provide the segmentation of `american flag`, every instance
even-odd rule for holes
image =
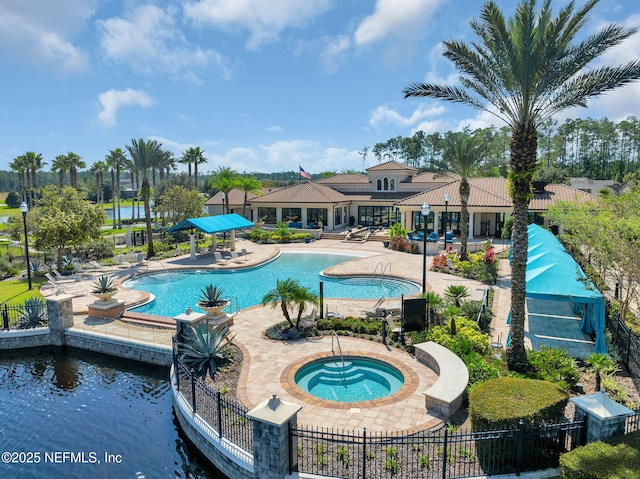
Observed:
[[[312,176],[308,173],[299,165],[299,176],[303,178],[305,178],[311,180]]]

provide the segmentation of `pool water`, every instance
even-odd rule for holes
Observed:
[[[295,374],[295,381],[298,387],[311,394],[322,399],[341,402],[359,402],[382,398],[394,393],[401,388],[404,382],[404,377],[397,369],[386,363],[365,358],[359,358],[348,356],[343,359],[334,357],[319,361],[315,361],[304,366]]]
[[[332,266],[359,257],[338,254],[300,253],[285,252],[271,262],[254,268],[235,270],[204,270],[158,273],[144,276],[126,282],[127,287],[148,292],[155,296],[155,301],[135,309],[136,312],[168,316],[175,316],[184,312],[188,306],[194,308],[203,288],[210,283],[221,287],[224,291],[224,297],[232,300],[232,307],[241,309],[260,304],[264,296],[276,286],[277,279],[294,278],[302,285],[319,295],[319,282],[323,282],[324,298],[370,299],[389,298],[411,295],[417,293],[419,289],[416,284],[405,281],[376,278],[327,278],[320,275],[322,271]]]

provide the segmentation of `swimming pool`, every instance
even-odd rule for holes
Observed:
[[[140,277],[124,283],[128,288],[146,291],[155,296],[155,301],[134,309],[138,312],[167,316],[175,316],[184,312],[188,306],[194,308],[202,289],[209,283],[220,286],[224,290],[226,298],[232,299],[232,307],[237,306],[241,309],[261,303],[262,298],[275,287],[277,279],[293,278],[317,294],[319,290],[319,282],[323,281],[324,298],[372,299],[397,297],[415,294],[419,291],[418,285],[410,282],[392,279],[368,278],[333,278],[323,277],[319,274],[329,267],[359,257],[339,254],[283,252],[277,259],[255,268],[236,270],[202,270],[159,273]]]

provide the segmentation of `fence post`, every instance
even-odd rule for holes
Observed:
[[[362,455],[363,453],[362,462],[362,475],[363,479],[366,479],[366,473],[367,451],[367,441],[366,428],[364,428],[363,431],[363,450]]]
[[[195,416],[196,410],[196,398],[195,377],[195,373],[194,369],[190,369],[191,381],[191,385],[192,401],[192,405],[193,413]]]
[[[448,432],[449,424],[445,422],[444,431],[443,456],[442,463],[442,479],[446,479],[446,473],[448,449]]]
[[[2,313],[3,323],[3,327],[5,330],[9,330],[9,316],[6,302],[4,305],[4,307]]]
[[[522,468],[522,460],[524,437],[524,422],[521,418],[518,424],[517,448],[516,461],[516,475],[519,476]]]
[[[220,440],[222,439],[222,416],[221,397],[220,390],[216,390],[216,396],[217,414],[218,428],[218,432]]]

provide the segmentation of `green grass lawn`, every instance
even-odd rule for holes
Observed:
[[[0,282],[0,303],[9,302],[12,304],[22,303],[27,299],[31,297],[43,297],[39,290],[40,286],[46,283],[47,279],[39,276],[32,278],[32,290],[28,290],[28,279],[13,279]]]

